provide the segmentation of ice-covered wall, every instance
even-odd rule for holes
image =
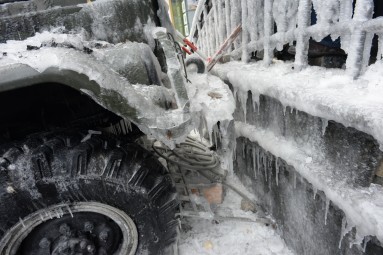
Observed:
[[[359,255],[363,254],[374,255],[382,254],[383,249],[377,245],[377,240],[369,235],[359,244],[355,244],[355,235],[359,233],[349,223],[343,211],[332,202],[322,191],[318,190],[304,178],[290,165],[282,159],[275,156],[261,147],[256,142],[252,142],[248,139],[242,137],[237,139],[236,159],[234,165],[235,172],[243,183],[258,196],[258,200],[275,219],[279,229],[288,246],[298,254],[324,254],[328,255],[341,254],[348,254]]]
[[[371,66],[365,75],[358,80],[351,80],[343,71],[327,70],[323,68],[310,68],[302,72],[292,72],[291,64],[278,63],[268,67],[259,64],[229,63],[215,67],[215,73],[231,85],[237,101],[236,111],[234,115],[237,140],[234,163],[234,172],[258,195],[262,204],[276,219],[288,244],[299,254],[381,254],[383,237],[383,186],[371,182],[383,157],[380,134],[383,104],[381,100],[375,97],[381,89],[381,62]]]

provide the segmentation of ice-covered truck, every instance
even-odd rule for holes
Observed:
[[[173,182],[163,165],[150,153],[134,141],[143,134],[164,142],[170,148],[183,139],[195,127],[191,124],[198,115],[191,113],[184,75],[171,38],[172,29],[163,1],[142,0],[138,1],[128,0],[91,1],[79,0],[0,0],[0,217],[0,254],[168,254],[175,239],[178,222],[175,218],[178,203]]]
[[[230,175],[237,175],[245,186],[258,197],[258,202],[247,204],[275,220],[274,226],[295,254],[383,254],[383,153],[382,50],[383,20],[377,14],[381,1],[364,0],[200,0],[189,37],[205,61],[220,55],[221,64],[205,63],[210,74],[186,73],[175,33],[167,17],[168,11],[163,1],[147,0],[0,0],[0,254],[170,254],[177,235],[177,215],[212,218],[212,206],[195,198],[200,186],[206,187],[207,183],[196,183],[195,190],[185,179],[185,171],[170,176],[171,162],[201,176],[211,171],[211,179],[236,189],[224,181],[225,175],[211,170],[219,165]],[[187,137],[193,129],[213,143],[221,162],[207,148]],[[192,201],[193,210],[185,211],[178,201]],[[201,70],[200,62],[191,62],[191,69]],[[180,186],[187,190],[189,197],[176,192]],[[179,143],[196,147],[196,150],[180,147]],[[227,39],[232,35],[238,35],[231,45]],[[212,189],[217,194],[223,194],[218,185]],[[205,213],[198,211],[202,204],[208,209]],[[150,150],[167,160],[159,160]],[[220,196],[212,196],[216,201],[221,200]],[[323,47],[325,41],[333,45]]]
[[[233,170],[247,187],[258,196],[259,202],[275,219],[281,234],[287,245],[298,254],[383,254],[383,193],[382,180],[383,174],[382,155],[383,101],[381,96],[383,91],[382,38],[383,34],[382,1],[361,0],[207,0],[199,2],[191,31],[190,38],[203,53],[209,57],[213,56],[237,26],[241,25],[242,33],[222,58],[226,63],[215,66],[211,71],[231,86],[236,99],[235,126],[236,145]]]

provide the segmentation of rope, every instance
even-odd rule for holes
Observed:
[[[178,145],[175,149],[170,151],[166,148],[158,146],[152,145],[153,149],[159,156],[172,163],[180,167],[182,167],[188,170],[196,171],[207,179],[212,182],[221,182],[225,187],[229,188],[235,192],[243,198],[251,203],[255,207],[257,207],[255,203],[246,195],[235,187],[224,180],[227,176],[214,171],[219,164],[219,160],[216,155],[200,142],[193,138],[187,137],[186,141]],[[161,150],[165,151],[165,153],[161,153]]]

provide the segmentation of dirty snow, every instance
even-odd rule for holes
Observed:
[[[182,221],[182,228],[179,244],[179,255],[193,255],[198,254],[205,255],[219,255],[223,254],[242,255],[293,255],[279,235],[273,224],[267,226],[263,223],[247,222],[236,220],[228,220],[216,222],[211,220],[191,218],[184,218]],[[240,209],[241,197],[232,191],[228,189],[223,203],[220,207],[227,212],[230,211],[232,216],[250,218],[256,220],[257,216],[250,212],[245,212]],[[237,178],[233,177],[228,181],[236,184],[236,186],[242,186]]]

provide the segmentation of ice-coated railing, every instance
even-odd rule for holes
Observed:
[[[347,54],[346,71],[356,79],[368,65],[373,37],[375,33],[379,38],[377,59],[381,59],[383,55],[383,17],[373,18],[374,0],[356,0],[355,7],[353,5],[353,0],[200,0],[194,18],[190,34],[190,39],[199,46],[200,50],[209,56],[212,56],[237,25],[242,24],[242,33],[228,52],[232,58],[247,62],[252,52],[264,50],[263,59],[266,65],[271,63],[274,53],[274,49],[281,51],[284,44],[296,44],[295,63],[295,69],[300,70],[308,65],[308,52],[310,36],[318,42],[330,34],[332,39],[340,37],[341,47]],[[313,7],[318,18],[316,24],[311,25],[311,13]]]

